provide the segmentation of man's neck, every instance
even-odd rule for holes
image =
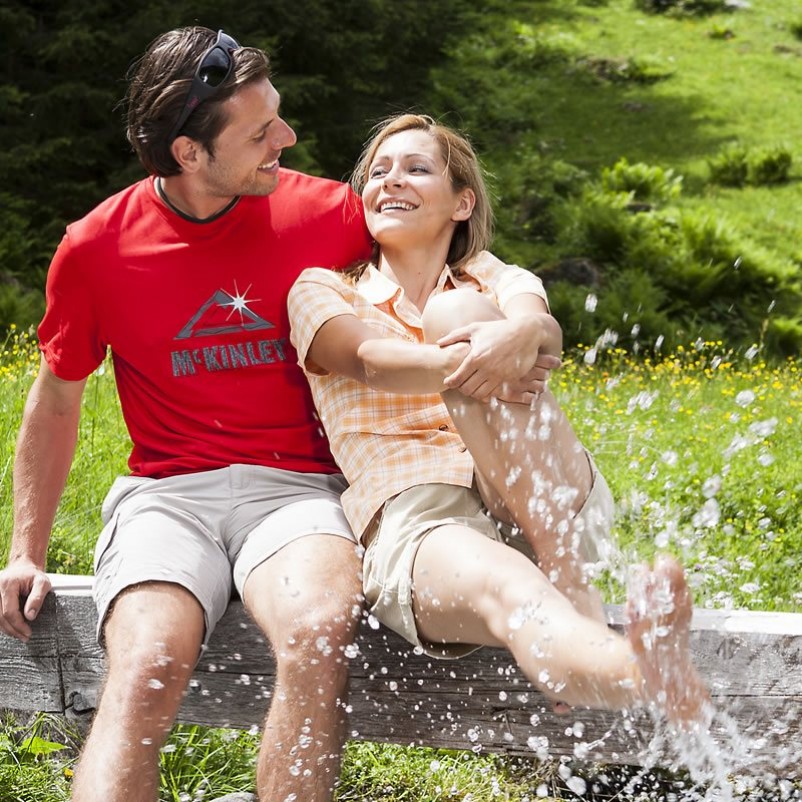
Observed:
[[[223,198],[211,195],[195,188],[181,176],[173,176],[165,178],[155,178],[155,184],[157,193],[162,201],[169,209],[185,219],[195,222],[209,222],[221,216],[231,209],[240,200],[238,196]]]

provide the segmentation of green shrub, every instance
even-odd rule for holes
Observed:
[[[718,24],[714,24],[708,32],[708,36],[712,39],[721,40],[729,40],[735,38],[736,34],[730,27],[723,23]]]
[[[768,321],[765,332],[765,342],[771,352],[788,357],[797,357],[802,351],[802,318],[777,317]]]
[[[613,191],[612,187],[627,186],[634,172],[628,164],[605,173],[601,186],[590,186],[578,197],[566,199],[561,210],[558,261],[539,270],[547,283],[555,316],[564,323],[567,343],[590,342],[612,330],[624,347],[647,346],[661,336],[666,345],[701,338],[705,340],[724,339],[740,348],[761,341],[785,354],[797,340],[798,328],[790,324],[773,325],[802,309],[802,294],[795,282],[797,269],[741,236],[729,224],[714,216],[669,208],[632,213],[633,192]],[[590,315],[584,304],[589,292],[599,296]],[[669,182],[645,181],[646,188],[667,189]],[[584,261],[594,269],[571,273],[570,267]],[[645,164],[634,175],[656,177]]]
[[[673,14],[696,15],[710,14],[727,10],[726,0],[635,0],[635,8],[651,13],[668,13]]]
[[[737,145],[730,145],[708,160],[708,165],[711,181],[722,186],[733,187],[741,187],[746,184],[749,172],[748,154],[745,148]]]
[[[797,39],[802,40],[802,19],[800,21],[793,23],[789,26],[790,31]]]
[[[603,188],[607,191],[616,192],[631,192],[635,201],[665,203],[678,197],[681,193],[682,177],[674,174],[673,170],[641,163],[630,164],[626,158],[622,158],[611,168],[604,168],[601,179]]]
[[[501,163],[491,181],[496,213],[496,234],[493,247],[508,260],[520,264],[530,264],[543,257],[544,251],[554,244],[560,233],[560,225],[556,215],[557,208],[567,199],[580,194],[589,177],[585,172],[565,162],[547,158],[532,149],[518,148],[516,156]]]
[[[669,347],[683,341],[681,330],[665,311],[667,299],[666,294],[645,271],[626,269],[610,277],[603,287],[592,289],[563,281],[548,285],[550,309],[562,326],[565,348],[572,348],[581,343],[603,343],[622,347],[635,352],[653,350],[658,339]]]
[[[728,146],[708,160],[711,181],[722,186],[741,187],[747,184],[758,186],[780,184],[788,181],[793,160],[792,152],[786,147],[780,145],[751,151],[737,144]]]
[[[568,203],[561,210],[561,244],[563,252],[567,255],[582,255],[602,264],[620,262],[626,252],[634,217],[627,209],[632,197],[628,192],[605,192],[595,188],[585,190],[579,199]]]
[[[39,322],[44,311],[44,297],[42,293],[34,290],[26,290],[15,278],[7,278],[4,282],[0,276],[0,332],[6,331],[12,323],[21,329],[24,329]]]
[[[749,160],[749,172],[748,179],[750,184],[757,185],[771,185],[783,183],[788,181],[793,159],[791,152],[785,147],[777,146],[773,148],[760,150],[751,154]]]
[[[652,58],[606,58],[589,56],[578,59],[577,65],[602,80],[618,83],[652,84],[670,77],[674,73],[662,61]]]
[[[741,236],[728,224],[708,215],[685,212],[680,222],[687,258],[676,262],[669,287],[679,311],[683,306],[687,315],[703,318],[713,324],[723,327],[727,340],[734,345],[743,345],[762,339],[770,320],[797,313],[800,306],[800,293],[794,282],[796,270],[793,265],[781,263],[776,257]]]

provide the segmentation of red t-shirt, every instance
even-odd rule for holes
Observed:
[[[286,297],[297,275],[307,266],[343,267],[370,254],[370,244],[359,199],[343,184],[282,169],[278,187],[269,197],[243,196],[233,209],[209,223],[189,222],[167,208],[157,197],[152,179],[146,179],[106,200],[83,219],[69,226],[51,264],[47,284],[47,310],[39,328],[40,346],[53,373],[64,380],[81,380],[98,367],[111,347],[119,397],[133,446],[128,466],[135,475],[159,477],[248,463],[306,472],[337,471],[290,342]]]

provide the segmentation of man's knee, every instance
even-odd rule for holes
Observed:
[[[154,584],[131,588],[118,597],[110,613],[104,629],[109,681],[118,688],[117,692],[144,699],[152,697],[156,699],[182,693],[200,653],[204,631],[203,612],[195,597],[181,587]]]
[[[356,600],[346,604],[331,599],[306,608],[284,624],[273,646],[279,673],[287,677],[293,676],[297,682],[304,684],[313,679],[321,686],[342,686],[347,680],[348,660],[356,638],[362,607]]]
[[[474,322],[498,319],[501,315],[499,309],[486,297],[471,289],[460,289],[441,293],[429,299],[423,312],[422,317],[424,335],[426,342],[433,342],[457,328]]]

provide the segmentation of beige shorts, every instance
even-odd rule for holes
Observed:
[[[117,478],[102,505],[103,528],[94,552],[94,596],[98,612],[98,641],[102,642],[103,623],[113,601],[125,588],[148,581],[171,582],[185,587],[196,597],[204,610],[206,642],[225,611],[235,589],[240,595],[252,570],[297,538],[318,534],[340,536],[356,542],[340,505],[340,496],[347,484],[341,475],[309,474],[251,465],[233,465],[226,468],[157,479],[130,476]]]
[[[413,487],[388,500],[363,537],[367,545],[363,567],[364,594],[370,611],[378,620],[433,657],[452,658],[463,656],[479,647],[471,644],[434,644],[421,641],[417,631],[412,605],[414,560],[421,542],[435,528],[448,524],[464,525],[498,542],[502,542],[523,553],[536,563],[537,558],[521,531],[495,520],[484,506],[477,489],[445,484],[426,484]],[[583,507],[568,524],[566,543],[572,542],[592,570],[602,566],[611,549],[610,532],[614,514],[614,504],[608,485],[591,460],[593,485]]]

